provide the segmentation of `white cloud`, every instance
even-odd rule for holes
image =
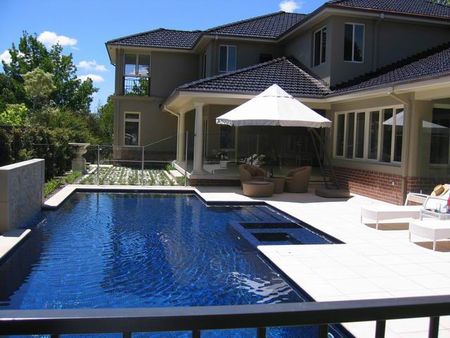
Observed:
[[[4,62],[7,64],[10,64],[11,62],[11,56],[9,52],[9,50],[5,50],[4,52],[0,54],[0,64],[2,60]]]
[[[62,46],[74,46],[77,44],[77,40],[63,35],[57,35],[55,32],[45,31],[40,34],[39,35],[37,39],[45,45],[47,46],[51,46],[57,44],[57,43]]]
[[[291,0],[285,0],[280,2],[279,7],[281,11],[287,12],[291,13],[300,8],[303,3],[299,3],[295,1]]]
[[[102,76],[95,74],[87,74],[85,75],[79,75],[78,78],[79,79],[83,81],[87,80],[87,78],[89,78],[94,82],[101,83],[99,82],[104,82],[104,78]]]
[[[89,61],[82,60],[84,61],[80,61],[77,65],[77,68],[86,69],[84,70],[91,71],[106,72],[107,70],[107,69],[104,65],[100,64],[96,64],[98,63],[95,60]]]

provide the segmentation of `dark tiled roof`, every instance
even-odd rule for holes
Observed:
[[[379,12],[399,14],[434,17],[439,18],[450,18],[450,6],[432,2],[431,0],[336,0],[334,1],[329,1],[326,5],[331,7],[344,8],[353,8],[376,11]]]
[[[228,73],[188,83],[177,88],[178,91],[220,92],[225,93],[255,94],[263,91],[273,84],[277,84],[293,96],[300,97],[322,97],[331,92],[327,86],[320,80],[316,78],[286,58],[284,57]]]
[[[278,12],[267,15],[252,18],[224,25],[212,28],[204,32],[208,34],[231,36],[250,37],[272,39],[276,39],[289,30],[303,19],[307,15],[295,13]]]
[[[381,68],[376,71],[354,79],[348,82],[339,85],[333,88],[333,94],[338,95],[344,93],[379,87],[405,82],[421,80],[436,76],[450,75],[450,42],[443,45],[426,51],[387,66]]]
[[[120,45],[144,47],[170,48],[185,49],[192,49],[203,32],[199,31],[190,31],[170,30],[161,28],[158,29],[128,36],[108,41],[107,44],[114,45]]]

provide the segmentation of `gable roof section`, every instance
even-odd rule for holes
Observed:
[[[270,14],[261,16],[239,21],[232,23],[215,27],[210,29],[205,32],[206,34],[230,36],[241,37],[264,38],[265,39],[276,39],[288,31],[307,16],[304,14],[280,12]]]
[[[386,86],[406,82],[424,80],[428,78],[438,77],[450,75],[450,42],[445,44],[418,54],[381,68],[373,72],[334,87],[333,90],[333,95],[338,95],[346,93]]]
[[[320,80],[316,78],[300,67],[285,57],[283,57],[228,73],[196,81],[182,85],[175,90],[179,91],[202,92],[229,93],[240,94],[255,94],[263,91],[273,84],[277,84],[292,95],[296,97],[322,97],[330,93],[329,88]]]
[[[450,6],[445,5],[433,2],[430,0],[333,0],[325,4],[329,7],[348,9],[360,9],[368,11],[383,12],[383,13],[408,15],[437,18],[448,19],[450,18]]]
[[[150,31],[131,35],[108,41],[106,45],[120,45],[142,47],[171,48],[178,49],[192,49],[203,33],[200,31],[190,31],[172,30],[160,28]]]

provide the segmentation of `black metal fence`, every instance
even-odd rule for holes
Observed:
[[[0,310],[0,335],[45,334],[57,337],[62,334],[71,334],[120,333],[125,337],[131,337],[133,332],[191,331],[193,337],[201,337],[201,330],[212,330],[250,328],[257,328],[257,338],[266,337],[266,328],[273,327],[319,325],[319,338],[328,337],[329,324],[364,321],[376,321],[375,338],[385,337],[386,320],[407,318],[430,317],[428,332],[430,338],[438,337],[439,325],[439,316],[450,315],[450,295],[448,296],[438,296],[328,302],[317,302],[253,305],[161,308],[115,309],[36,310]]]

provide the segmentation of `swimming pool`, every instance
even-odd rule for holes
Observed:
[[[58,210],[42,212],[43,219],[36,227],[30,236],[0,268],[0,285],[11,284],[11,271],[15,270],[16,284],[4,289],[0,296],[0,309],[37,309],[186,306],[225,305],[277,303],[305,301],[309,299],[281,276],[255,249],[240,239],[230,228],[230,222],[287,222],[286,216],[265,205],[226,206],[208,206],[195,195],[183,194],[167,194],[93,193],[74,193]],[[309,337],[316,332],[316,328],[306,328],[300,333],[289,333],[285,330],[272,330],[273,337]],[[250,331],[240,330],[236,337],[252,336]],[[323,236],[317,235],[316,240],[328,241]],[[22,267],[20,274],[16,271],[19,263]]]

